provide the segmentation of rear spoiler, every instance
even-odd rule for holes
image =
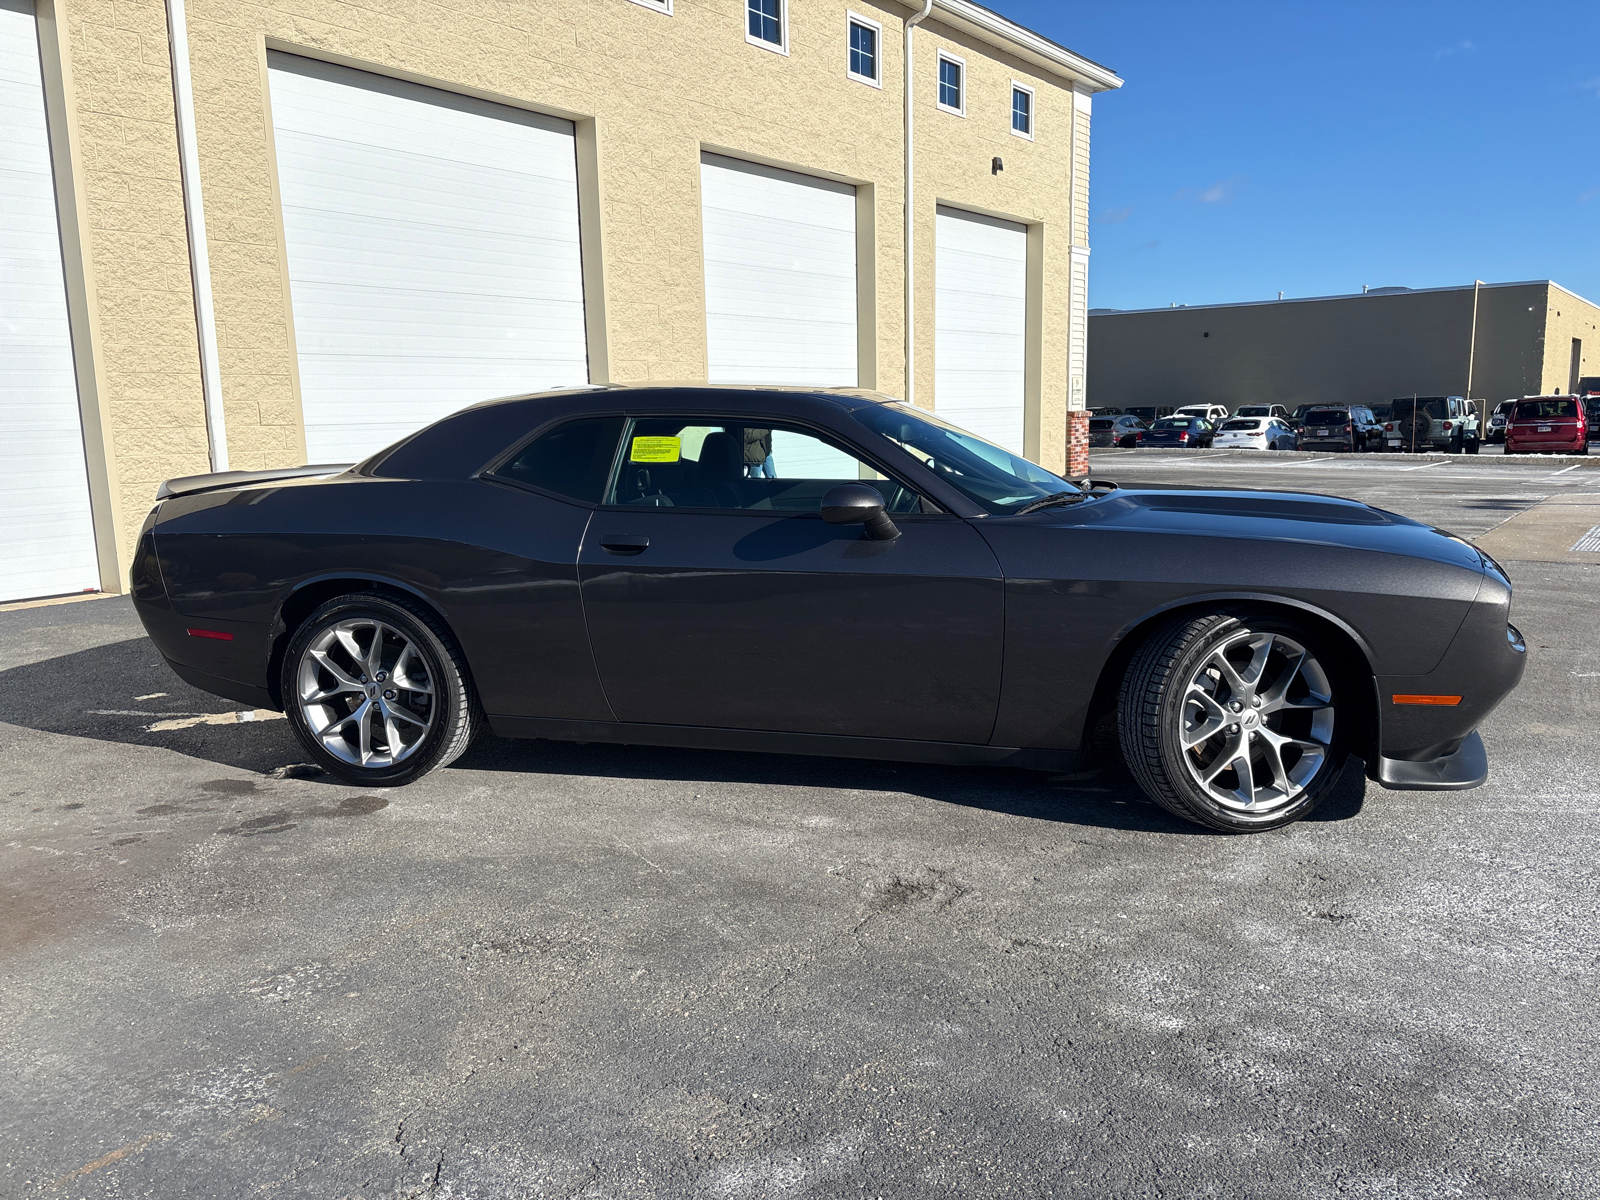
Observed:
[[[325,464],[252,471],[229,471],[175,478],[165,481],[158,488],[155,498],[158,502],[172,497],[201,493],[249,484],[321,476],[329,476],[349,470],[354,464]]]

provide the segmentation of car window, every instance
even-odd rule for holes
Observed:
[[[1315,409],[1308,413],[1305,419],[1306,423],[1315,425],[1322,424],[1341,424],[1350,422],[1350,414],[1348,410],[1338,409]]]
[[[1112,429],[1116,423],[1112,418],[1096,418],[1090,420],[1089,427],[1091,431],[1108,431]]]
[[[578,419],[564,423],[540,435],[493,472],[494,476],[533,486],[580,502],[595,504],[600,502],[610,475],[624,421],[621,415]]]
[[[1048,470],[931,414],[903,403],[865,406],[854,414],[856,420],[875,433],[889,439],[942,480],[991,513],[1002,514],[1016,510],[1045,497],[1078,492],[1079,488]]]
[[[824,495],[839,483],[869,482],[884,495],[887,512],[904,513],[925,511],[921,498],[914,490],[886,476],[829,438],[799,427],[712,416],[640,417],[630,421],[605,503],[618,505],[802,513],[820,512]]]
[[[1552,418],[1569,418],[1577,416],[1577,401],[1570,399],[1551,399],[1524,400],[1518,403],[1514,419],[1519,421],[1538,420],[1546,420]]]
[[[1240,408],[1235,415],[1238,417],[1266,417],[1274,415],[1268,406],[1246,406]]]
[[[1225,431],[1253,431],[1260,428],[1261,421],[1253,419],[1233,419],[1225,422],[1220,428]]]

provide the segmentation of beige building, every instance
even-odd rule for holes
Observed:
[[[1219,403],[1234,407],[1247,403],[1373,403],[1411,395],[1460,395],[1495,403],[1512,397],[1575,390],[1583,378],[1600,375],[1600,307],[1549,280],[1427,289],[1381,288],[1358,294],[1298,300],[1121,311],[1093,309],[1089,321],[1089,403],[1096,405]]]
[[[0,461],[0,600],[123,586],[131,543],[161,479],[210,470],[358,459],[446,412],[488,396],[591,382],[673,380],[861,386],[906,396],[1061,469],[1086,379],[1090,98],[1122,82],[1108,70],[967,0],[371,0],[0,0],[0,198],[17,217],[0,228],[0,261],[19,265],[0,281]]]

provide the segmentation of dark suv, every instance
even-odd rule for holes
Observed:
[[[1386,445],[1389,450],[1405,452],[1443,451],[1449,453],[1477,453],[1481,444],[1477,406],[1460,396],[1399,397],[1391,402],[1390,419],[1384,423]]]
[[[1328,450],[1358,452],[1382,449],[1383,428],[1368,407],[1357,405],[1323,405],[1310,407],[1302,414],[1298,446],[1300,450]]]

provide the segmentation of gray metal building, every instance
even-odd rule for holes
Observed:
[[[1468,395],[1494,403],[1510,397],[1575,390],[1583,377],[1600,376],[1600,307],[1548,280],[1426,289],[1381,288],[1350,295],[1223,305],[1186,306],[1139,310],[1090,309],[1087,396],[1089,405],[1220,403],[1232,408],[1244,403],[1376,403],[1404,395]]]

